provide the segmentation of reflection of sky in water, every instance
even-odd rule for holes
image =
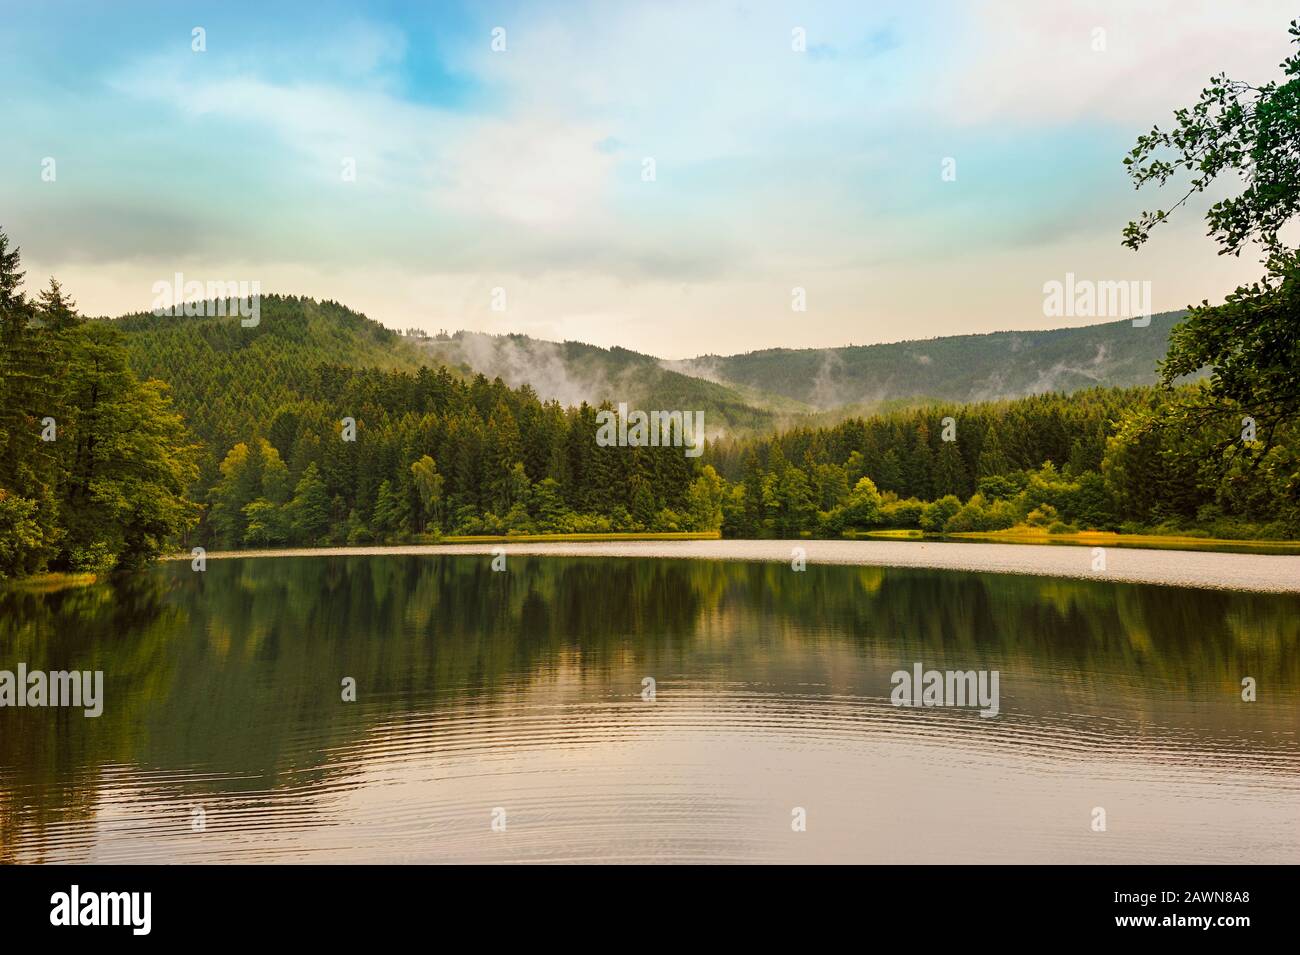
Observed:
[[[2,597],[5,654],[45,668],[103,667],[109,703],[98,721],[39,711],[0,711],[0,859],[96,861],[802,860],[869,861],[1292,861],[1300,855],[1300,747],[1296,722],[1300,598],[911,570],[812,567],[803,575],[782,567],[701,562],[515,559],[508,574],[491,574],[484,559],[458,558],[215,561],[201,578],[178,563],[128,587]],[[982,720],[974,710],[892,708],[889,674],[916,661],[938,669],[999,669],[1002,715]],[[1240,678],[1258,679],[1260,702],[1240,703]],[[357,678],[359,703],[338,701],[343,676]],[[1108,832],[1091,832],[1092,807],[1106,808]],[[807,832],[791,832],[792,808],[807,809]],[[643,676],[657,679],[656,701],[641,700]],[[506,809],[506,832],[490,829],[493,808]],[[203,807],[205,831],[192,832],[193,809]]]

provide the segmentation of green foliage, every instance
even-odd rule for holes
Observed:
[[[41,570],[41,557],[45,550],[44,528],[37,515],[38,502],[17,496],[0,487],[0,579],[27,575]]]
[[[1220,245],[1223,253],[1238,254],[1247,243],[1257,242],[1271,254],[1283,249],[1278,233],[1300,212],[1300,53],[1293,53],[1280,64],[1286,81],[1258,85],[1229,79],[1224,73],[1213,77],[1195,105],[1175,111],[1175,128],[1169,132],[1156,127],[1140,138],[1124,162],[1137,188],[1152,182],[1161,188],[1181,172],[1192,173],[1187,190],[1169,211],[1146,212],[1124,229],[1124,244],[1135,250],[1149,238],[1153,228],[1194,195],[1205,192],[1221,175],[1243,184],[1241,193],[1215,202],[1205,215],[1210,234]],[[1300,48],[1300,22],[1291,22],[1288,32]]]
[[[1276,427],[1273,448],[1265,453],[1262,441],[1242,447],[1239,415],[1189,433],[1183,426],[1184,407],[1200,408],[1207,381],[1173,388],[1097,389],[1072,395],[1041,395],[1009,402],[902,410],[821,428],[802,428],[769,437],[713,446],[707,456],[722,474],[741,479],[723,497],[724,536],[792,536],[812,532],[830,536],[868,528],[920,528],[931,533],[998,530],[1024,522],[1102,530],[1139,529],[1163,525],[1187,529],[1212,518],[1218,530],[1236,537],[1300,535],[1300,431],[1293,422]],[[878,489],[875,506],[855,505],[853,494],[831,507],[819,506],[816,519],[802,511],[796,520],[781,502],[781,489],[832,486],[840,473]],[[927,504],[926,487],[942,487],[945,467],[952,473],[981,474],[972,494],[944,494]],[[956,441],[942,442],[940,421],[949,414],[958,421]],[[999,474],[986,473],[994,461],[1007,470]],[[1070,461],[1062,470],[1052,461]],[[943,464],[945,456],[961,469]]]
[[[444,479],[438,471],[435,460],[429,454],[425,454],[409,466],[418,496],[419,506],[416,518],[419,530],[430,529],[436,532],[441,529],[443,518],[444,490]],[[552,478],[547,478],[543,483],[556,490],[557,501],[555,506],[563,508],[558,494],[559,484]]]
[[[1031,510],[1026,518],[1025,523],[1034,527],[1046,527],[1058,523],[1058,512],[1054,506],[1045,503]]]
[[[988,499],[995,500],[1011,499],[1023,491],[1028,479],[1026,471],[1014,471],[1008,474],[992,474],[980,478],[977,485],[978,492]]]
[[[810,525],[816,512],[811,485],[801,469],[781,461],[776,464],[776,469],[765,477],[763,487],[763,500],[765,515],[764,526],[771,528],[776,537],[797,537],[802,530]]]
[[[388,535],[410,533],[413,516],[409,497],[402,493],[402,489],[388,480],[384,480],[379,487],[371,525],[379,534]]]
[[[60,429],[57,445],[62,453],[66,483],[59,520],[66,531],[65,547],[69,550],[102,548],[116,557],[117,566],[136,566],[157,556],[169,542],[196,522],[199,508],[187,498],[187,490],[197,475],[196,454],[180,416],[173,409],[167,386],[157,381],[138,382],[128,366],[120,332],[103,324],[86,323],[69,332],[69,387],[67,393],[67,427]]]
[[[1110,530],[1114,522],[1114,502],[1101,475],[1095,472],[1086,472],[1075,479],[1062,474],[1048,461],[1042,468],[1027,475],[1026,485],[1014,500],[1018,509],[1027,515],[1025,520],[1031,525],[1048,526],[1059,517],[1066,522],[1075,523],[1091,529]]]
[[[1105,438],[1125,409],[1153,394],[1153,388],[1124,390],[1095,389],[1070,396],[1042,395],[1012,401],[963,406],[939,405],[847,420],[828,428],[801,428],[766,438],[714,444],[705,455],[723,475],[741,479],[739,495],[734,490],[724,502],[723,532],[729,536],[785,536],[814,530],[831,534],[874,526],[941,531],[963,502],[978,492],[986,502],[1010,501],[1024,514],[1033,508],[1021,500],[1033,474],[1047,460],[1069,460],[1092,468],[1067,477],[1053,469],[1040,476],[1033,493],[1066,510],[1067,517],[1103,527],[1111,520],[1109,496],[1099,471]],[[806,513],[793,524],[779,504],[779,490],[800,487],[799,470],[812,490],[818,518],[812,521]],[[852,478],[856,488],[865,477],[876,494],[874,506],[864,508],[838,488]],[[951,416],[957,422],[955,440],[944,441],[943,418]],[[788,463],[796,459],[804,462],[802,469]],[[1003,473],[985,473],[995,464]],[[982,474],[975,488],[971,475]]]
[[[555,478],[547,477],[532,487],[528,510],[535,520],[538,528],[544,532],[551,531],[561,531],[566,525],[566,520],[570,516],[564,505],[562,486]]]
[[[948,533],[957,533],[1001,530],[1015,526],[1020,520],[1020,512],[1011,501],[987,501],[978,492],[945,523],[944,530]]]
[[[843,506],[832,512],[828,524],[833,527],[843,529],[866,528],[881,523],[882,499],[877,487],[870,478],[864,476],[857,481]]]
[[[286,538],[292,520],[287,514],[283,517],[275,513],[289,503],[290,487],[289,473],[276,448],[263,438],[255,438],[250,445],[242,442],[231,449],[219,466],[220,478],[209,494],[211,506],[207,521],[215,531],[215,542],[222,546],[231,547],[255,543],[282,543]]]
[[[282,544],[289,540],[291,529],[290,517],[284,506],[275,503],[265,498],[258,498],[241,508],[245,523],[244,542],[251,546],[272,546]]]
[[[1237,289],[1220,305],[1197,305],[1173,331],[1161,378],[1167,389],[1183,375],[1210,368],[1209,386],[1186,394],[1168,396],[1156,407],[1131,412],[1110,448],[1108,478],[1122,500],[1125,515],[1150,519],[1166,515],[1185,520],[1205,505],[1204,488],[1241,480],[1245,471],[1287,469],[1290,451],[1264,462],[1279,444],[1287,446],[1300,411],[1300,255],[1284,242],[1300,211],[1300,22],[1293,20],[1288,31],[1298,49],[1282,62],[1283,80],[1257,85],[1216,75],[1192,107],[1177,110],[1171,132],[1156,127],[1140,139],[1125,161],[1135,185],[1162,187],[1184,172],[1191,175],[1186,190],[1169,211],[1145,212],[1124,230],[1124,244],[1137,250],[1173,211],[1223,177],[1242,190],[1211,205],[1205,215],[1209,233],[1224,254],[1238,255],[1251,243],[1262,249],[1267,275],[1260,281]],[[1267,479],[1268,496],[1288,516],[1295,511],[1290,473]],[[1138,475],[1151,475],[1162,465],[1174,467],[1174,488],[1145,488],[1133,482]],[[1258,513],[1258,503],[1247,504],[1229,491],[1219,502]],[[1253,440],[1234,436],[1243,418],[1249,418],[1258,438]]]
[[[53,570],[98,571],[135,566],[154,557],[192,528],[199,511],[186,495],[197,474],[197,452],[163,382],[139,380],[129,366],[123,333],[102,322],[84,322],[55,279],[32,303],[22,296],[18,252],[0,235],[0,452],[0,574],[18,575]]]
[[[307,466],[295,487],[293,496],[287,508],[291,538],[296,543],[313,543],[319,541],[329,529],[331,518],[331,501],[325,484],[321,479],[317,465],[313,462]]]
[[[261,298],[259,325],[247,329],[232,317],[157,316],[147,313],[126,316],[111,323],[126,333],[130,364],[139,374],[170,382],[177,405],[193,432],[201,437],[215,456],[250,437],[250,424],[270,438],[288,462],[296,434],[291,421],[282,422],[274,434],[266,433],[283,409],[309,415],[312,409],[296,406],[297,398],[330,385],[335,368],[416,369],[421,365],[418,349],[395,333],[338,303],[291,296],[268,295]]]
[[[686,497],[686,513],[685,522],[690,530],[703,531],[715,530],[723,524],[723,502],[726,490],[724,483],[712,465],[706,465],[701,468],[699,475],[689,486]]]
[[[908,499],[888,501],[882,505],[880,513],[880,526],[893,529],[912,528],[919,528],[928,504],[914,497]]]
[[[951,518],[962,509],[962,501],[955,495],[949,494],[926,506],[919,519],[919,526],[924,530],[930,532],[942,532]]]

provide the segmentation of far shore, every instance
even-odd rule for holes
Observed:
[[[1073,578],[1089,580],[1273,593],[1300,593],[1300,555],[1289,555],[1146,549],[1133,547],[1053,547],[1003,543],[965,543],[868,539],[846,540],[736,540],[710,539],[546,541],[514,539],[507,540],[409,545],[303,548],[208,552],[207,560],[307,557],[490,555],[500,547],[509,558],[525,556],[726,560],[791,564],[799,547],[808,565],[829,564],[928,569]],[[164,559],[190,561],[188,552]]]

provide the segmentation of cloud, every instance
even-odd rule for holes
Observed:
[[[523,117],[511,121],[491,120],[476,123],[457,141],[445,144],[434,163],[439,182],[428,198],[438,207],[464,215],[524,224],[548,233],[568,233],[576,224],[589,229],[607,216],[610,180],[618,161],[616,156],[600,148],[603,130],[598,126]]]
[[[301,247],[306,254],[320,254],[313,219],[320,207],[336,203],[347,217],[350,196],[364,194],[372,239],[363,246],[339,244],[348,254],[429,263],[429,251],[437,252],[434,268],[568,269],[581,263],[630,278],[667,271],[691,279],[718,266],[721,257],[739,248],[722,235],[704,233],[669,244],[664,241],[675,223],[647,202],[656,185],[640,181],[641,155],[632,156],[610,120],[585,119],[581,112],[535,108],[530,97],[473,113],[402,100],[384,82],[326,83],[270,80],[244,67],[197,69],[186,52],[146,57],[109,77],[113,92],[155,108],[160,103],[205,136],[188,136],[176,145],[202,153],[214,137],[248,151],[234,160],[240,169],[285,186],[277,197],[283,216],[312,234]],[[340,172],[344,159],[355,161],[356,186],[341,186]],[[657,195],[678,204],[686,200],[666,186]],[[388,60],[369,53],[358,58],[358,65]],[[725,218],[708,227],[728,229]],[[217,189],[201,198],[214,202]],[[255,222],[251,240],[263,229]],[[386,44],[386,57],[399,45]]]
[[[951,52],[935,81],[933,104],[943,120],[964,126],[1004,122],[1063,126],[1084,120],[1144,128],[1194,99],[1211,75],[1226,72],[1233,77],[1260,81],[1279,75],[1276,66],[1287,53],[1286,24],[1298,14],[1291,0],[1261,0],[1249,3],[1189,3],[1178,0],[1099,0],[1084,4],[1041,3],[1036,0],[987,0],[964,7],[958,21],[961,38],[951,37]]]
[[[1279,4],[1052,4],[991,0],[978,6],[838,3],[809,5],[565,4],[448,8],[449,27],[397,12],[389,22],[284,14],[301,28],[241,32],[213,23],[207,55],[190,54],[187,35],[123,25],[109,57],[61,57],[56,29],[9,45],[17,60],[0,62],[19,119],[0,159],[0,209],[35,273],[57,273],[94,313],[145,308],[151,282],[175,271],[260,278],[265,289],[340,299],[395,327],[467,327],[623,345],[668,358],[782,345],[819,347],[1003,328],[1042,327],[1041,283],[1064,274],[1153,279],[1158,309],[1220,296],[1254,266],[1215,258],[1193,209],[1138,258],[1118,248],[1118,229],[1139,207],[1118,163],[1134,132],[1192,100],[1212,71],[1266,78],[1285,51],[1287,11]],[[58,186],[31,188],[37,161],[55,150],[61,158]],[[811,312],[795,320],[788,307],[791,286],[807,287]],[[509,313],[487,309],[492,286],[509,289]],[[791,27],[805,28],[812,56],[790,50]],[[939,181],[941,157],[958,157],[958,181]],[[507,28],[508,51],[491,52],[490,29]],[[357,182],[340,181],[343,157],[357,160]],[[641,160],[656,159],[657,180],[642,181]],[[1095,27],[1106,29],[1105,53],[1090,48]]]
[[[457,117],[425,106],[407,104],[380,87],[365,84],[339,85],[311,81],[273,82],[245,69],[195,69],[188,54],[171,53],[147,57],[110,77],[107,84],[116,93],[147,103],[161,104],[195,124],[208,120],[273,136],[313,178],[338,178],[339,160],[346,155],[357,159],[359,168],[380,180],[409,176],[411,164],[424,148],[454,134]],[[326,156],[336,161],[308,166],[301,165],[303,159],[322,159]]]

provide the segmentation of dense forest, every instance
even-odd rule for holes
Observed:
[[[1240,416],[1226,412],[1194,433],[1140,428],[1138,422],[1161,421],[1208,387],[1100,389],[973,405],[931,405],[743,440],[713,441],[697,462],[676,449],[600,447],[595,442],[597,406],[540,401],[528,385],[513,389],[481,375],[421,367],[396,334],[337,304],[273,296],[263,301],[261,326],[249,330],[226,318],[123,319],[133,366],[174,384],[176,402],[205,447],[195,497],[208,506],[193,541],[220,547],[407,541],[436,535],[721,530],[729,536],[791,536],[906,527],[938,532],[990,530],[1028,523],[1059,530],[1159,528],[1237,537],[1294,536],[1294,428],[1275,429],[1271,453],[1257,456],[1239,440]],[[356,421],[355,441],[343,441],[344,418]]]
[[[938,404],[709,444],[702,458],[689,458],[680,447],[602,447],[596,442],[598,406],[541,401],[531,387],[421,364],[421,354],[400,336],[335,303],[275,296],[263,300],[261,324],[248,329],[232,318],[131,316],[117,321],[85,320],[55,280],[33,300],[24,296],[18,250],[0,233],[0,303],[4,352],[0,369],[0,575],[17,576],[51,570],[95,572],[136,566],[169,548],[386,543],[471,534],[711,531],[742,537],[832,536],[889,527],[951,534],[1031,525],[1060,533],[1080,529],[1176,531],[1234,537],[1300,537],[1300,431],[1295,418],[1214,398],[1215,378],[1188,385],[1092,390],[970,405]],[[1292,284],[1272,294],[1295,296]]]
[[[454,533],[715,528],[720,524],[721,481],[676,448],[601,448],[596,442],[596,408],[539,401],[532,389],[417,365],[413,350],[390,331],[340,306],[291,297],[264,299],[260,328],[243,328],[237,319],[134,316],[115,322],[82,319],[56,283],[33,301],[22,295],[19,252],[2,239],[4,360],[0,367],[4,419],[0,420],[0,574],[21,575],[46,570],[94,571],[133,565],[172,545],[235,547],[277,544],[366,543]]]
[[[197,520],[201,511],[194,498],[198,451],[161,381],[141,381],[129,367],[122,332],[108,324],[83,322],[55,280],[32,301],[22,293],[19,251],[0,233],[0,470],[0,576],[24,575],[49,569],[92,570],[135,566],[157,555]]]
[[[1227,412],[1199,417],[1194,427],[1180,427],[1179,411],[1199,402],[1204,384],[1172,388],[1093,389],[1069,395],[1047,394],[1006,402],[926,407],[847,421],[830,428],[797,428],[769,438],[716,446],[708,457],[728,483],[723,532],[730,536],[793,536],[805,531],[825,535],[876,528],[909,528],[950,533],[998,530],[1024,524],[1063,533],[1081,529],[1175,532],[1207,537],[1300,537],[1300,429],[1294,421],[1274,428],[1267,448],[1261,439],[1243,440],[1239,414]]]
[[[123,321],[134,365],[174,383],[176,403],[205,447],[196,494],[208,507],[193,539],[203,544],[230,547],[291,543],[371,543],[447,533],[592,532],[654,528],[716,529],[722,486],[678,449],[598,447],[595,407],[540,400],[530,385],[512,389],[499,380],[416,364],[410,344],[376,323],[333,303],[272,296],[262,299],[260,327],[247,329],[225,318],[163,319],[139,315]],[[374,367],[372,348],[377,344],[389,349],[388,367]]]

